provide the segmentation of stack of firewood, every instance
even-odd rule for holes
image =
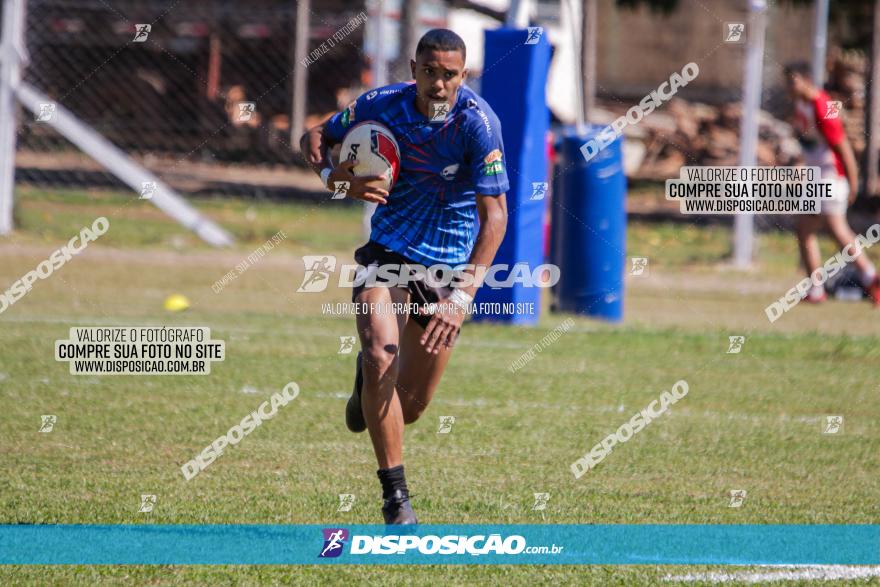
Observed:
[[[643,157],[633,176],[648,179],[660,179],[678,176],[680,166],[687,165],[733,166],[738,164],[741,104],[733,103],[718,107],[674,98],[659,111],[655,111],[642,119],[638,125],[626,127],[625,134],[629,140],[640,141],[644,146]],[[796,163],[800,148],[790,125],[774,117],[766,111],[761,111],[759,119],[759,140],[757,150],[758,165],[791,165]]]

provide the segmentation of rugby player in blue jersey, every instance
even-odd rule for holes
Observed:
[[[442,285],[433,280],[410,279],[405,288],[373,281],[354,287],[353,300],[362,308],[409,304],[437,304],[434,313],[357,313],[357,326],[363,351],[358,355],[354,390],[346,408],[346,425],[356,433],[368,428],[378,463],[384,501],[382,509],[386,524],[417,524],[405,479],[402,450],[404,425],[415,422],[428,406],[448,362],[467,309],[504,236],[507,222],[506,192],[509,187],[499,120],[486,102],[464,84],[466,48],[461,38],[449,29],[432,29],[420,39],[411,68],[415,82],[400,83],[368,91],[324,124],[309,130],[301,139],[303,154],[329,190],[339,181],[350,182],[346,196],[378,204],[371,221],[370,241],[354,253],[360,266],[414,264],[425,266],[469,264],[469,278]],[[333,166],[328,150],[342,141],[346,132],[356,123],[368,120],[379,122],[392,130],[402,154],[400,174],[389,192],[380,188],[379,176],[357,177],[352,174],[353,160]]]

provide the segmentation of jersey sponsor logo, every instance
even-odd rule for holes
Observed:
[[[351,102],[343,112],[341,118],[341,123],[344,128],[349,126],[355,119],[355,106],[356,102]]]
[[[444,179],[448,181],[452,181],[457,173],[460,166],[459,164],[453,164],[446,167],[441,171],[441,175]]]
[[[492,130],[490,122],[487,115],[482,110],[478,109],[477,112],[484,124],[488,135],[492,136]]]
[[[495,149],[485,156],[484,161],[487,165],[497,160],[502,160],[502,154],[499,149]]]
[[[504,168],[502,163],[499,159],[483,166],[483,170],[482,171],[484,176],[492,176],[500,174],[504,172]]]
[[[373,90],[365,95],[365,99],[368,101],[375,99],[378,95],[384,96],[396,94],[401,93],[402,89],[398,88],[393,88],[391,89],[386,89],[381,91],[377,90]]]

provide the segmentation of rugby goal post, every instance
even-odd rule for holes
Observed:
[[[234,241],[231,235],[214,222],[202,215],[159,178],[51,98],[21,79],[21,70],[26,61],[26,50],[24,42],[25,14],[25,0],[3,0],[3,27],[0,42],[0,131],[0,235],[10,233],[13,227],[13,202],[16,142],[15,99],[36,115],[44,111],[44,105],[52,104],[51,115],[41,122],[50,126],[140,195],[146,184],[151,186],[150,202],[211,245],[218,247],[231,245]]]

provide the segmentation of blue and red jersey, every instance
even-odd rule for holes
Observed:
[[[460,86],[455,103],[442,120],[433,121],[415,108],[416,86],[412,81],[378,88],[362,95],[344,110],[331,117],[325,126],[326,135],[340,143],[348,129],[358,123],[369,120],[381,123],[392,131],[398,143],[401,156],[401,170],[385,204],[379,204],[372,218],[370,239],[415,262],[427,265],[443,263],[453,265],[468,262],[476,237],[476,193],[496,197],[509,189],[500,124],[490,106],[466,85]]]

